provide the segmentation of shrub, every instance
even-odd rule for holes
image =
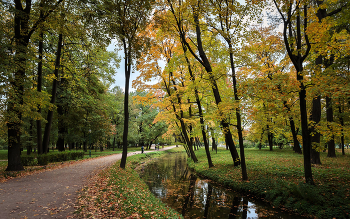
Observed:
[[[23,166],[33,166],[37,164],[37,161],[36,161],[34,156],[28,155],[23,155],[25,156],[21,156],[21,162]]]
[[[41,154],[43,155],[38,155],[37,157],[37,161],[39,165],[47,165],[49,162],[49,155],[47,154]]]
[[[48,162],[59,162],[71,160],[82,159],[84,156],[84,152],[57,152],[59,153],[47,154],[47,155]]]

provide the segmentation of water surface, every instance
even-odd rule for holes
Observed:
[[[255,200],[226,188],[220,186],[207,180],[202,179],[188,169],[187,162],[187,155],[184,153],[175,153],[167,155],[144,167],[140,176],[148,184],[149,188],[154,195],[159,198],[170,207],[176,210],[186,218],[227,218],[231,219],[236,218],[266,218],[297,219],[302,217],[295,215],[291,215],[286,212],[282,212],[259,200]]]

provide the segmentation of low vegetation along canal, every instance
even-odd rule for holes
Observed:
[[[169,154],[149,164],[142,170],[141,177],[148,185],[153,194],[160,199],[170,207],[176,210],[186,218],[249,218],[280,218],[287,219],[304,218],[295,215],[291,215],[286,212],[282,212],[275,209],[265,203],[240,194],[228,189],[212,183],[197,176],[188,169],[186,161],[187,157],[185,153]]]

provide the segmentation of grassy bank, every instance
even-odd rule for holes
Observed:
[[[350,201],[349,197],[350,193],[350,155],[345,155],[337,154],[338,158],[327,158],[325,153],[321,153],[321,159],[322,165],[317,166],[313,166],[313,174],[316,185],[311,186],[304,183],[303,163],[303,159],[302,155],[296,154],[290,149],[276,149],[273,151],[253,149],[245,149],[247,169],[249,181],[245,182],[241,182],[241,169],[233,166],[231,157],[229,151],[223,149],[219,149],[217,154],[212,153],[212,157],[215,167],[209,169],[207,163],[204,148],[196,152],[199,162],[195,163],[189,160],[189,166],[194,169],[198,173],[235,190],[254,195],[258,198],[262,198],[269,202],[274,206],[290,210],[303,215],[310,215],[320,218],[349,218],[350,208]]]
[[[182,218],[182,216],[174,210],[168,207],[158,199],[150,192],[146,183],[142,180],[134,169],[145,163],[157,158],[165,153],[169,153],[169,151],[157,151],[151,153],[134,155],[127,158],[127,166],[124,170],[119,167],[120,162],[118,162],[110,168],[94,177],[91,184],[83,189],[78,199],[75,217],[79,218]],[[169,150],[173,152],[177,149]]]

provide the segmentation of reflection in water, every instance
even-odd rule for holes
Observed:
[[[267,205],[258,201],[252,200],[230,190],[211,183],[207,180],[203,180],[198,177],[188,169],[186,160],[187,158],[185,153],[178,153],[168,155],[148,165],[140,175],[148,185],[152,193],[159,198],[170,207],[174,208],[186,218],[227,218],[231,219],[236,218],[283,218],[287,219],[292,218],[303,218],[293,215],[289,215],[284,212],[279,212]]]

